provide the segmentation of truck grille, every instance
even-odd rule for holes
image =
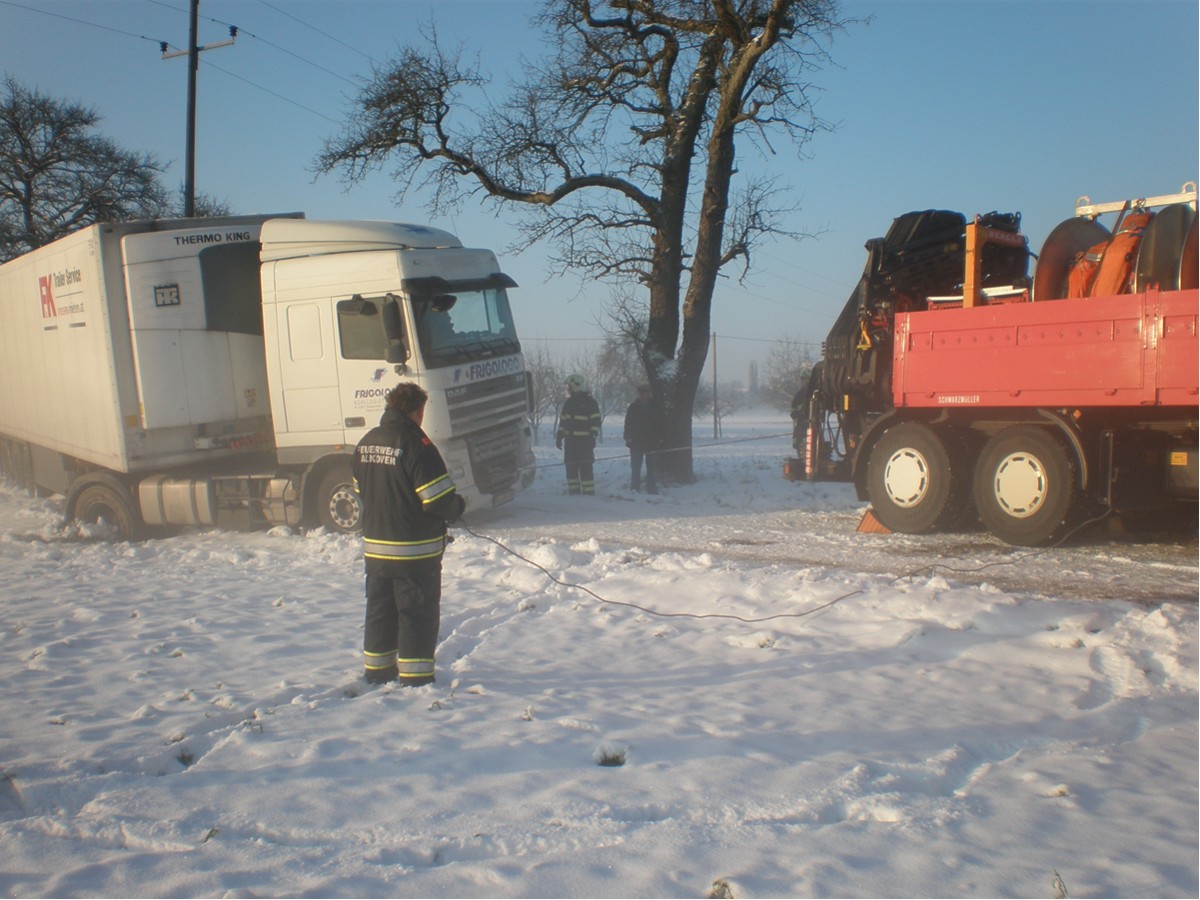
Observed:
[[[518,422],[526,415],[526,384],[524,372],[516,374],[455,387],[447,389],[447,405],[452,428],[455,434],[469,434],[502,425]]]
[[[495,494],[514,486],[520,474],[518,468],[519,432],[517,424],[509,423],[475,436],[469,442],[470,463],[476,486],[483,494]]]
[[[454,387],[447,390],[447,405],[453,432],[467,439],[472,473],[477,489],[484,494],[497,494],[514,486],[519,478],[520,426],[528,412],[525,373],[506,376]]]

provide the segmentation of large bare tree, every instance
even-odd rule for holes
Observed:
[[[393,164],[401,200],[410,187],[429,188],[435,214],[475,194],[523,207],[522,234],[527,243],[551,239],[556,265],[645,290],[644,321],[629,330],[664,409],[666,445],[674,449],[661,470],[670,480],[692,480],[691,412],[708,347],[713,293],[721,270],[733,263],[748,267],[757,240],[781,232],[784,193],[770,176],[739,175],[736,150],[741,139],[773,154],[772,134],[800,149],[822,125],[812,107],[810,72],[827,61],[828,42],[844,24],[837,0],[548,0],[536,21],[546,31],[552,58],[525,64],[524,77],[501,104],[488,103],[481,89],[489,82],[457,52],[445,52],[436,33],[379,69],[357,99],[344,134],[328,143],[317,164],[323,172],[340,171],[352,182],[384,164]]]
[[[59,100],[23,86],[8,76],[0,88],[0,262],[20,255],[94,222],[154,217],[170,212],[171,196],[158,179],[164,169],[153,156],[126,151],[94,131],[100,116],[93,110],[78,103]]]

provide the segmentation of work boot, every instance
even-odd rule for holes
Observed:
[[[364,672],[365,680],[370,684],[379,684],[393,682],[398,680],[398,669],[396,664],[384,669],[369,669]]]

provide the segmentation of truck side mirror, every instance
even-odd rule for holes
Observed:
[[[398,298],[393,294],[388,293],[382,305],[383,324],[388,343],[385,357],[387,362],[395,364],[405,363],[409,357],[410,353],[405,341],[403,323]]]

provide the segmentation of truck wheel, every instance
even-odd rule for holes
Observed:
[[[1076,460],[1072,454],[1044,428],[1033,426],[1013,426],[995,435],[986,446],[977,466],[974,482],[974,493],[981,520],[991,533],[1010,544],[1028,546],[1040,546],[1057,540],[1070,526],[1080,493]]]
[[[141,537],[144,525],[134,505],[132,496],[124,485],[114,478],[107,478],[102,480],[90,480],[72,488],[68,495],[66,514],[68,521],[78,521],[90,524],[106,524],[115,530],[117,539],[129,541]]]
[[[959,444],[924,423],[905,422],[886,431],[872,450],[868,464],[868,495],[876,516],[883,525],[894,532],[920,534],[941,527],[962,514],[969,482],[965,476],[966,466],[963,453],[957,452]]]
[[[317,508],[319,523],[328,530],[341,533],[356,533],[362,529],[362,506],[360,498],[354,489],[354,479],[349,465],[341,464],[333,467],[322,476],[318,485]]]

